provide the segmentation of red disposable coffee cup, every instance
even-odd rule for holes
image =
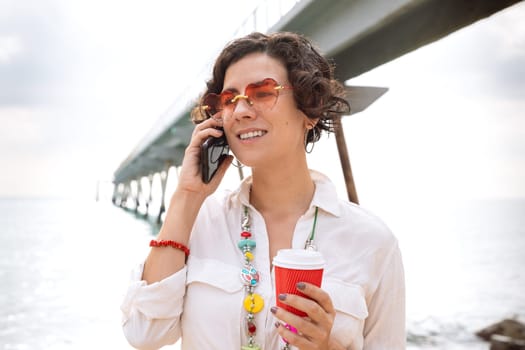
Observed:
[[[278,251],[277,255],[273,259],[275,277],[276,297],[277,306],[293,313],[301,317],[306,316],[306,313],[283,303],[279,299],[279,294],[294,294],[309,298],[299,291],[296,286],[298,282],[307,282],[320,287],[322,279],[325,262],[321,253],[314,251],[299,249],[283,249]]]

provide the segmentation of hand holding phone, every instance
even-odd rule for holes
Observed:
[[[226,138],[224,134],[220,137],[211,137],[207,138],[201,146],[200,163],[201,173],[203,183],[209,183],[224,160],[229,152],[229,147]]]

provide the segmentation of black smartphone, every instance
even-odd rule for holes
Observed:
[[[220,138],[212,137],[208,137],[205,141],[201,146],[200,164],[202,180],[205,183],[209,183],[215,174],[218,168],[229,152],[229,146],[226,139],[224,133]]]

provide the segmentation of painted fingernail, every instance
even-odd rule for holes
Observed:
[[[286,298],[286,294],[279,294],[278,296],[279,300],[284,301]]]
[[[285,328],[286,328],[292,332],[292,333],[296,333],[297,334],[298,332],[296,328],[288,324],[285,324]]]
[[[298,283],[297,283],[296,287],[298,288],[296,289],[303,290],[304,290],[306,286],[305,283],[301,282],[300,282]]]
[[[277,311],[277,307],[273,306],[270,310],[272,314],[275,314]]]
[[[282,324],[278,321],[276,321],[274,325],[275,325],[275,328],[279,328],[281,325]]]

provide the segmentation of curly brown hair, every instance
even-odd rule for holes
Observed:
[[[258,32],[254,32],[243,37],[234,40],[227,44],[215,61],[212,78],[207,81],[204,96],[209,93],[220,93],[223,88],[225,74],[228,67],[249,54],[258,52],[263,53],[282,62],[288,73],[288,78],[294,89],[294,98],[299,109],[308,117],[312,119],[319,119],[314,130],[308,131],[307,143],[315,142],[320,138],[321,130],[333,132],[336,125],[336,118],[350,112],[350,106],[345,97],[345,90],[342,84],[334,78],[334,64],[321,55],[316,47],[305,36],[291,32],[278,32],[270,34],[265,34]],[[191,114],[195,122],[202,118],[196,117],[196,113]],[[198,106],[196,110],[202,111],[202,107]],[[201,99],[199,105],[203,104]]]

